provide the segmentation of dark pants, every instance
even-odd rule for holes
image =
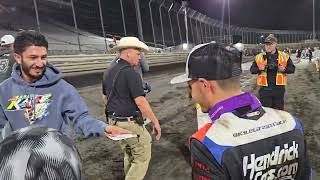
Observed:
[[[284,101],[285,87],[283,86],[279,87],[261,87],[259,91],[259,98],[262,105],[266,107],[270,107],[276,109],[283,110],[284,108]]]
[[[313,62],[312,61],[312,55],[309,55],[309,63]]]

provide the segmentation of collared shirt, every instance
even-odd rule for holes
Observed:
[[[104,75],[103,80],[103,94],[107,96],[108,100],[107,110],[108,112],[120,117],[136,116],[138,114],[135,112],[139,110],[135,102],[135,98],[139,96],[144,96],[145,94],[143,89],[141,77],[127,61],[119,59],[116,64],[111,67]]]

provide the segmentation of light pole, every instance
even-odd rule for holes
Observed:
[[[163,5],[165,1],[166,0],[163,0],[159,7],[160,20],[161,28],[162,37],[163,47],[165,47],[165,43],[164,36],[163,26],[162,15],[161,8]]]
[[[179,18],[179,14],[182,8],[183,8],[182,4],[179,10],[178,10],[177,14],[176,18],[177,17],[178,26],[180,39],[180,43],[182,43],[182,38],[180,24]]]
[[[173,46],[175,46],[175,42],[174,37],[172,24],[171,20],[171,16],[170,11],[172,8],[174,4],[173,2],[168,10],[169,20],[171,30],[171,34],[173,43]]]
[[[127,36],[126,26],[125,21],[124,11],[123,8],[123,4],[122,0],[120,0],[120,5],[121,9],[122,19],[123,27],[125,36]]]
[[[79,34],[77,22],[76,17],[74,5],[73,0],[70,1],[73,15],[74,24],[75,30],[77,34],[78,47],[80,52],[83,50],[81,50],[80,39],[80,34]]]
[[[187,48],[189,45],[188,30],[188,26],[187,15],[187,1],[182,1],[182,5],[184,9],[184,18],[185,22],[186,34],[186,38]]]
[[[151,2],[154,0],[150,0],[149,3],[149,8],[151,20],[151,24],[152,30],[153,35],[154,47],[156,47],[156,40],[154,28],[153,18],[151,6]]]
[[[190,26],[193,40],[193,44],[197,44],[195,42],[194,32],[194,29],[192,24],[192,20],[193,16],[195,13],[195,11],[191,10],[192,14],[191,12],[190,22]]]
[[[203,23],[205,27],[205,23],[204,18],[207,17],[203,14],[200,14],[203,16],[200,17],[201,21],[200,26],[201,30],[201,34],[203,34],[202,37],[203,42],[201,43],[205,43],[206,41],[204,37],[205,35],[206,37],[204,26],[203,28],[202,23]]]
[[[138,29],[139,39],[142,41],[144,41],[143,34],[142,24],[141,17],[140,9],[139,0],[134,0],[134,2],[136,13],[136,17]]]
[[[102,12],[101,4],[101,0],[98,0],[99,9],[100,19],[102,31],[103,35],[106,48],[107,50],[108,46],[107,48],[107,43],[105,35],[104,22]]]
[[[203,21],[204,19],[204,28],[205,42],[209,41],[208,40],[207,27],[207,22],[206,18],[208,17],[204,16]]]
[[[37,27],[39,32],[41,32],[40,29],[40,24],[38,10],[37,4],[36,0],[33,0],[35,12],[36,13]]]
[[[197,42],[200,43],[201,43],[201,40],[199,34],[198,21],[198,19],[196,15],[195,17],[196,31]],[[194,13],[197,15],[197,12]]]
[[[315,40],[316,33],[315,32],[315,0],[313,0],[313,40]]]
[[[229,39],[229,43],[231,43],[231,32],[230,25],[231,27],[230,20],[230,1],[229,3],[230,0],[227,1],[228,11],[228,31]]]

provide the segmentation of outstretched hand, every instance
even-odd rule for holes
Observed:
[[[115,126],[111,125],[110,125],[106,127],[105,130],[105,135],[108,136],[114,136],[122,134],[131,134],[132,132],[128,130]]]

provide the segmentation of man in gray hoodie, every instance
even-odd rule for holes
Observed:
[[[92,117],[88,112],[88,108],[74,87],[62,79],[61,73],[51,64],[47,61],[48,43],[45,37],[40,33],[33,31],[24,31],[17,34],[14,44],[14,55],[16,62],[13,67],[12,76],[0,85],[0,128],[2,132],[2,138],[10,135],[12,131],[32,125],[39,126],[43,126],[61,131],[63,134],[68,135],[68,125],[72,126],[77,133],[82,134],[86,137],[93,136],[99,136],[116,135],[130,133],[129,131],[118,127],[109,125]]]

